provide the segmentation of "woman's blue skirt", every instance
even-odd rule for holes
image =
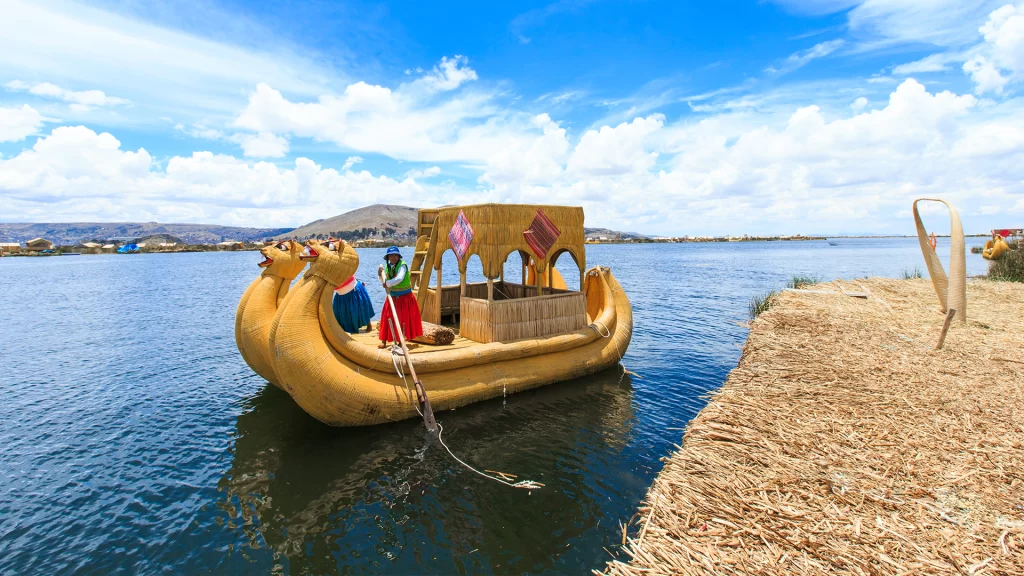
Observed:
[[[335,294],[333,301],[333,311],[338,322],[347,333],[357,333],[360,328],[369,325],[374,313],[371,300],[363,284],[357,280],[354,289],[343,295]]]

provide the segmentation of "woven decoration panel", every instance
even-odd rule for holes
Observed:
[[[523,232],[525,240],[530,247],[539,258],[543,259],[554,244],[561,233],[559,230],[544,213],[542,210],[538,209],[535,218],[527,229]]]
[[[449,241],[459,260],[462,261],[472,241],[474,234],[471,226],[463,211],[460,210],[459,214],[449,233]]]

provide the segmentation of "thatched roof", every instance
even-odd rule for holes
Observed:
[[[517,251],[536,258],[536,268],[541,271],[562,252],[570,252],[581,269],[585,269],[584,230],[584,215],[582,207],[574,207],[543,205],[481,204],[441,208],[433,222],[438,234],[434,263],[435,268],[440,265],[443,253],[452,247],[448,235],[460,212],[464,213],[473,231],[473,238],[463,260],[459,263],[460,271],[464,271],[469,258],[474,254],[479,255],[485,277],[498,278],[509,255]],[[543,257],[535,253],[526,240],[524,232],[536,218],[539,209],[557,227],[559,234],[555,242]]]
[[[52,242],[43,238],[39,237],[40,238],[35,238],[27,241],[25,245],[31,247],[44,246],[53,246]]]

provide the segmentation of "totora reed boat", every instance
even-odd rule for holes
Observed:
[[[409,267],[423,320],[439,324],[445,319],[457,319],[458,335],[452,344],[441,346],[421,345],[410,352],[410,359],[435,410],[448,409],[594,373],[618,364],[632,336],[632,311],[628,297],[607,267],[586,268],[582,207],[489,204],[419,210],[416,251]],[[345,333],[332,312],[334,289],[356,273],[360,260],[355,250],[344,241],[310,241],[300,259],[310,266],[293,288],[265,277],[286,278],[287,273],[267,270],[247,291],[239,305],[236,332],[243,357],[257,373],[286,390],[303,409],[318,420],[334,426],[370,425],[417,417],[417,395],[400,369],[403,359],[378,346],[377,333]],[[567,252],[579,267],[579,290],[562,289],[553,264]],[[450,249],[458,260],[460,284],[442,286],[442,256]],[[520,256],[522,276],[519,284],[505,279],[505,261],[515,252]],[[486,282],[467,283],[466,265],[471,255],[478,255]]]
[[[255,372],[272,384],[280,386],[278,379],[274,372],[269,345],[272,322],[295,277],[302,271],[306,264],[301,257],[303,249],[302,245],[292,240],[284,240],[265,247],[260,250],[264,258],[258,265],[262,270],[261,275],[253,281],[243,294],[236,311],[235,326],[236,345],[247,363]]]

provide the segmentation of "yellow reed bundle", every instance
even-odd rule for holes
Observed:
[[[965,241],[961,221],[955,208],[949,203],[940,199],[923,198],[913,201],[913,212],[917,234],[928,272],[937,295],[943,312],[951,308],[956,310],[955,321],[967,322],[966,279],[966,264]],[[950,271],[948,278],[935,251],[930,246],[928,234],[921,219],[918,209],[919,202],[938,202],[944,204],[950,212],[951,226],[951,244]]]

